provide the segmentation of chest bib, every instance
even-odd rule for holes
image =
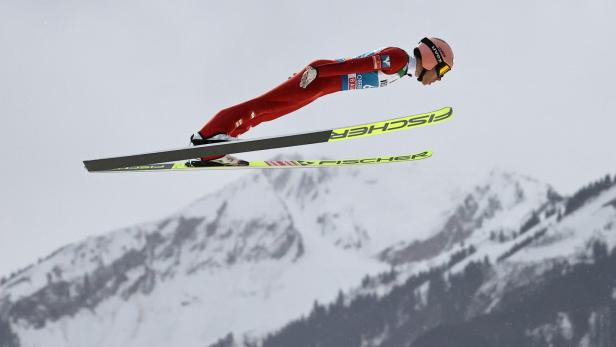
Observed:
[[[361,73],[355,73],[341,76],[342,90],[351,90],[372,88],[385,87],[405,76],[407,71],[408,65],[394,74],[386,74],[381,71],[373,71]],[[391,64],[389,55],[380,55],[381,63],[381,68],[389,68]],[[373,56],[382,50],[384,48],[381,48],[358,56],[355,58],[361,58]],[[344,61],[347,59],[337,59],[337,61]]]

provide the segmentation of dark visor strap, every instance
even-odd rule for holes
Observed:
[[[419,42],[426,44],[430,49],[435,57],[437,61],[437,63],[443,63],[444,61],[440,52],[437,47],[431,40],[426,37],[425,37]]]

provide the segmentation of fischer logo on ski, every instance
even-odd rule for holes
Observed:
[[[306,161],[302,160],[298,161],[299,165],[306,166],[327,166],[344,165],[365,164],[369,164],[391,162],[399,162],[422,159],[430,156],[430,152],[426,151],[421,153],[411,155],[393,156],[380,157],[357,159],[335,160]]]
[[[370,157],[366,158],[319,160],[287,160],[265,161],[250,161],[248,165],[234,166],[211,166],[195,167],[183,162],[149,165],[145,165],[107,170],[101,172],[170,172],[201,170],[223,170],[246,169],[282,169],[305,168],[340,167],[346,166],[369,165],[394,163],[414,161],[426,159],[432,156],[432,152],[428,150],[416,153],[392,156]]]
[[[370,124],[347,128],[334,129],[331,134],[329,142],[355,137],[367,136],[380,134],[408,128],[416,127],[444,121],[450,118],[453,112],[451,108],[425,114],[416,115]]]

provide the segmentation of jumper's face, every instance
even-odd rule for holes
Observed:
[[[423,75],[422,79],[420,82],[424,85],[429,85],[436,81],[440,81],[442,79],[441,78],[436,71],[436,69],[432,69],[430,70],[426,70]],[[421,70],[425,70],[422,67]]]
[[[440,77],[436,70],[436,68],[434,68],[430,70],[425,70],[422,66],[420,57],[416,57],[417,60],[416,65],[415,76],[420,77],[418,76],[422,76],[422,80],[418,81],[424,85],[429,85],[436,81],[440,81],[442,77]],[[422,75],[423,72],[423,77]]]

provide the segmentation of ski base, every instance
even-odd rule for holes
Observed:
[[[236,166],[191,166],[184,162],[167,163],[137,166],[100,171],[98,172],[168,172],[202,170],[224,170],[247,169],[279,169],[302,168],[317,168],[368,165],[406,162],[426,159],[432,156],[432,152],[429,149],[418,153],[393,156],[385,156],[349,159],[313,160],[287,160],[265,161],[249,161],[248,165]]]

